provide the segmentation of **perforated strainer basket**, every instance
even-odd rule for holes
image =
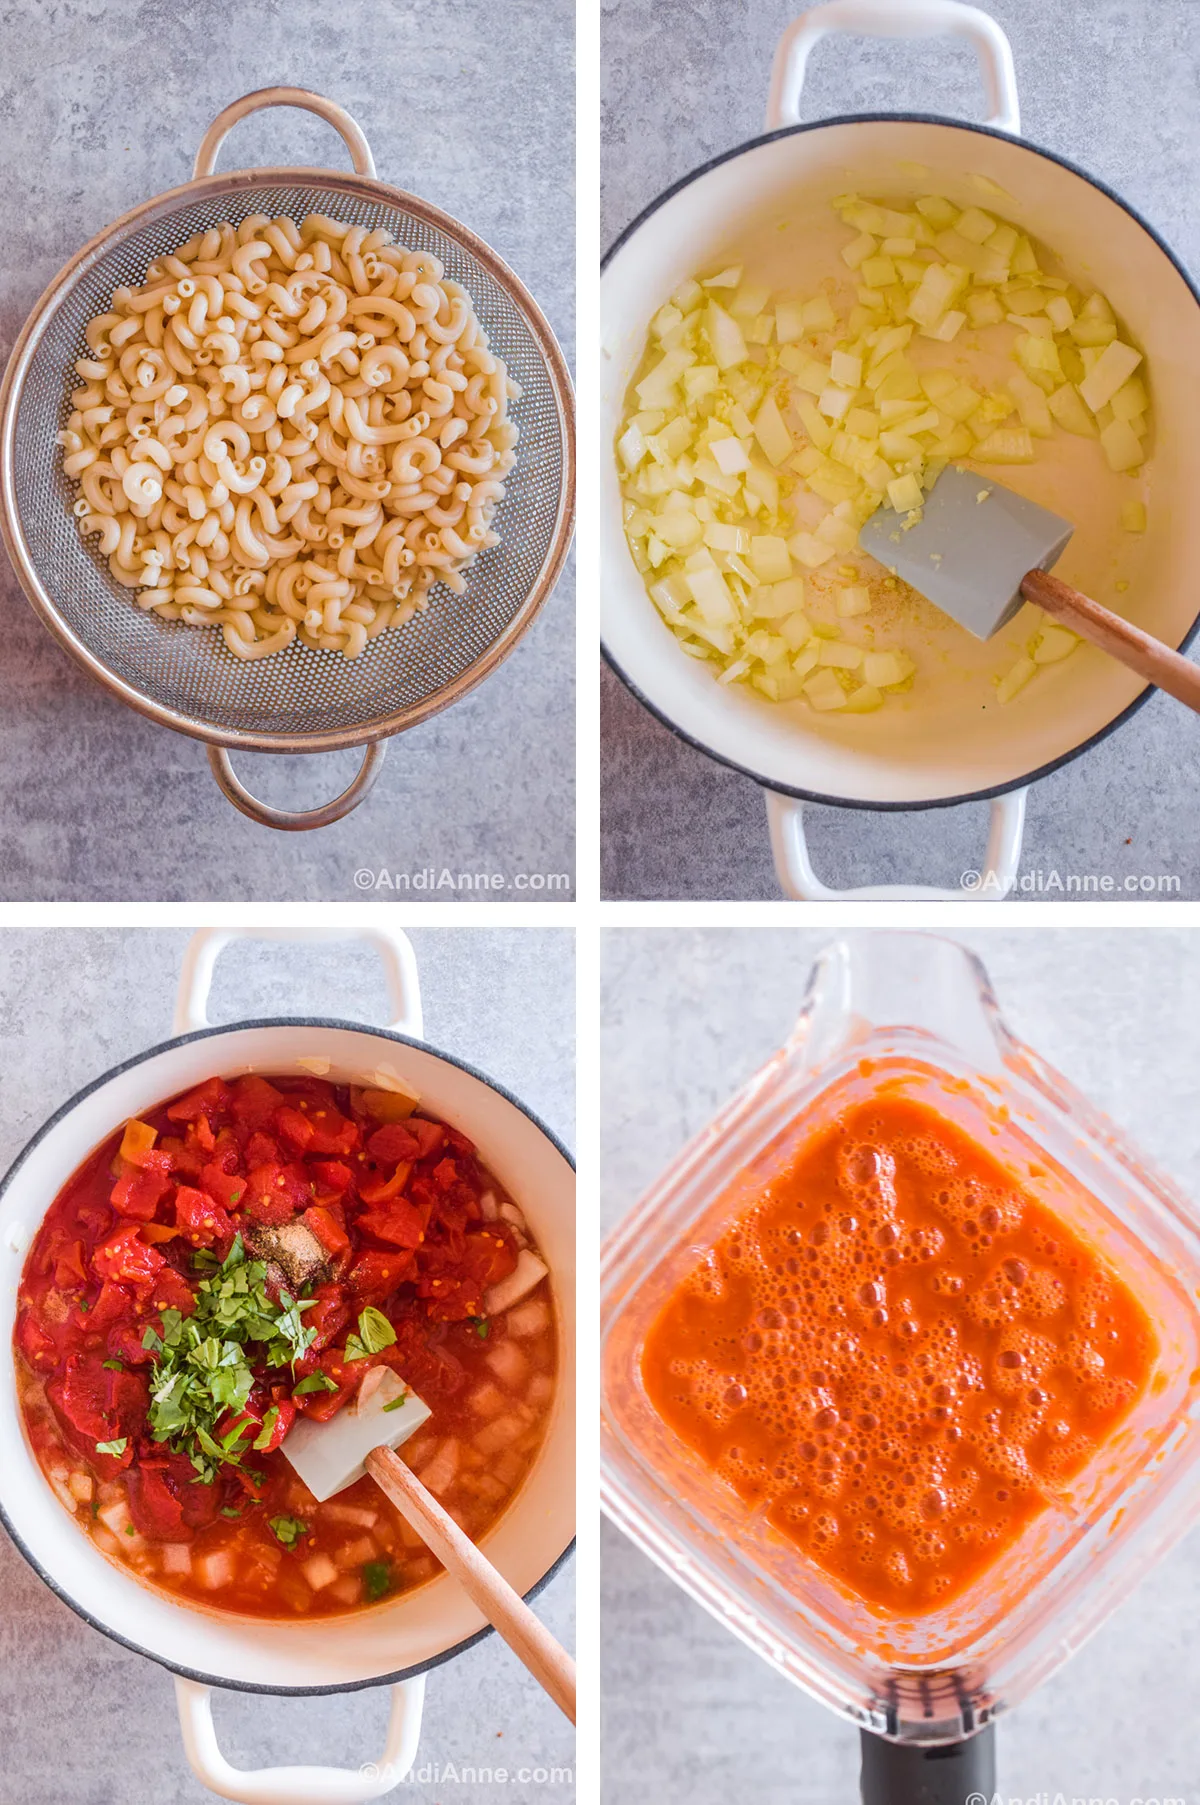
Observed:
[[[374,782],[388,738],[464,696],[512,650],[554,585],[569,544],[573,499],[574,444],[573,403],[565,364],[548,323],[519,279],[483,241],[438,208],[378,181],[369,147],[358,125],[340,106],[302,89],[272,88],[249,94],[220,113],[198,150],[193,180],[131,210],[90,242],[56,277],[37,304],[14,349],[0,394],[0,512],[7,548],[26,593],[53,635],[90,673],[132,707],[166,726],[207,742],[214,773],[226,797],[253,819],[288,830],[323,825],[349,812]],[[356,661],[297,643],[258,662],[238,660],[220,636],[139,611],[80,533],[71,511],[76,489],[62,471],[56,436],[66,423],[87,321],[108,309],[115,287],[143,282],[148,264],[207,228],[260,212],[300,220],[313,211],[370,229],[385,228],[410,249],[432,252],[471,295],[488,338],[522,392],[510,409],[521,436],[496,521],[501,543],[478,556],[461,597],[438,585],[426,611],[376,638]],[[312,169],[262,169],[213,174],[217,152],[231,126],[249,113],[280,104],[302,107],[334,124],[350,149],[355,175]],[[342,796],[302,813],[273,809],[251,797],[231,770],[228,747],[294,753],[366,746],[362,768]]]

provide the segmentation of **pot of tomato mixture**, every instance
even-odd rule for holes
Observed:
[[[396,1020],[385,1030],[337,1020],[285,1018],[209,1027],[204,1011],[215,958],[232,933],[206,929],[189,943],[172,1038],[103,1075],[57,1112],[29,1142],[0,1187],[0,1308],[12,1382],[0,1389],[0,1515],[20,1549],[55,1592],[97,1629],[174,1671],[186,1754],[199,1778],[222,1797],[283,1805],[371,1799],[399,1783],[416,1755],[425,1673],[487,1633],[486,1621],[367,1478],[318,1505],[280,1451],[297,1419],[328,1420],[392,1368],[431,1406],[432,1417],[403,1447],[403,1456],[521,1594],[539,1589],[573,1541],[574,1190],[570,1157],[522,1104],[476,1070],[424,1043],[415,958],[401,932],[369,930],[389,975]],[[212,1729],[210,1687],[292,1695],[387,1685],[394,1691],[386,1749],[357,1771],[309,1766],[244,1773],[225,1762]]]
[[[1138,678],[1093,650],[1042,638],[1029,610],[984,644],[857,550],[857,530],[903,471],[921,471],[928,489],[941,459],[963,460],[1050,507],[1076,527],[1061,574],[1176,647],[1196,633],[1190,496],[1196,487],[1200,296],[1180,260],[1125,200],[1068,160],[1022,138],[1011,47],[993,17],[954,0],[832,0],[802,12],[779,41],[764,134],[714,158],[661,193],[619,237],[604,262],[602,637],[607,659],[638,699],[682,740],[763,786],[778,879],[785,894],[812,901],[836,896],[815,874],[805,840],[804,804],[902,813],[990,799],[990,837],[975,889],[877,885],[856,894],[1005,896],[1019,872],[1027,785],[1081,755],[1117,728],[1153,693]],[[964,40],[975,48],[988,99],[983,126],[916,111],[801,120],[807,58],[828,34]],[[1146,404],[1133,443],[1090,389],[1084,368],[1119,336],[1141,373],[1118,407]],[[949,286],[924,288],[927,258]]]
[[[680,1585],[782,1673],[861,1728],[866,1805],[993,1792],[993,1721],[1063,1662],[1186,1527],[1194,1509],[1200,1442],[1200,1241],[1191,1207],[1108,1122],[1005,1026],[979,962],[949,940],[883,932],[831,946],[816,964],[802,1015],[788,1043],[685,1150],[607,1242],[602,1261],[602,1501],[610,1516]]]

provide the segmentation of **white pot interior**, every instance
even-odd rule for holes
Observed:
[[[690,182],[653,212],[612,257],[603,281],[603,638],[613,661],[657,711],[698,743],[770,784],[836,800],[916,805],[1012,784],[1069,754],[1112,722],[1143,689],[1139,679],[1089,646],[1039,677],[1007,705],[980,705],[991,692],[982,672],[1011,663],[1017,651],[977,647],[958,628],[930,629],[915,652],[929,679],[872,716],[816,715],[803,701],[774,706],[745,685],[723,685],[681,650],[650,600],[625,544],[613,444],[651,317],[683,279],[750,253],[749,263],[769,242],[769,280],[800,295],[813,293],[828,264],[813,254],[832,222],[829,200],[847,190],[896,202],[932,191],[1010,219],[1058,254],[1069,276],[1104,291],[1147,359],[1155,416],[1154,452],[1145,469],[1149,522],[1145,535],[1130,535],[1095,500],[1110,491],[1100,449],[1090,441],[1039,440],[1037,461],[994,474],[1074,521],[1076,531],[1059,573],[1176,647],[1196,619],[1194,494],[1200,482],[1200,308],[1187,282],[1151,235],[1122,206],[1080,176],[1018,141],[940,122],[863,120],[796,132],[741,152]],[[1105,480],[1080,478],[1080,446],[1093,456]],[[980,186],[980,178],[1005,190],[1006,199]]]
[[[552,1273],[559,1334],[559,1383],[546,1441],[521,1492],[484,1542],[489,1557],[520,1593],[530,1590],[568,1547],[574,1534],[575,1257],[574,1244],[574,1176],[568,1161],[536,1123],[490,1085],[433,1052],[363,1029],[278,1024],[222,1030],[163,1050],[108,1078],[69,1109],[28,1153],[0,1202],[0,1340],[11,1350],[18,1284],[27,1249],[52,1199],[80,1163],[124,1120],[215,1073],[301,1073],[300,1059],[328,1058],[333,1082],[357,1081],[388,1070],[419,1090],[424,1107],[470,1136],[487,1164],[522,1208]],[[105,1558],[55,1499],[23,1437],[9,1352],[0,1392],[0,1503],[21,1544],[67,1598],[97,1623],[151,1655],[205,1677],[270,1690],[359,1685],[436,1658],[485,1626],[485,1619],[445,1575],[389,1605],[321,1622],[260,1622],[183,1605],[143,1585]]]

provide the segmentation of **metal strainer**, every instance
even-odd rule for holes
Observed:
[[[458,222],[422,200],[377,181],[370,149],[358,125],[340,105],[302,89],[274,87],[246,95],[219,114],[199,147],[193,180],[133,209],[91,241],[49,285],[16,343],[0,394],[0,519],[9,553],[27,595],[55,637],[88,671],[129,705],[172,729],[206,741],[217,782],[231,802],[255,821],[289,830],[324,825],[348,813],[370,788],[381,763],[386,739],[454,702],[490,672],[524,634],[561,571],[571,532],[574,464],[573,402],[565,364],[548,323],[519,279],[488,246]],[[140,612],[78,532],[56,436],[67,420],[76,359],[87,354],[84,325],[108,308],[114,288],[143,281],[148,264],[211,226],[261,212],[300,220],[313,211],[371,229],[384,227],[409,248],[433,252],[471,295],[491,344],[522,391],[510,412],[521,434],[496,523],[502,542],[476,559],[461,597],[438,585],[425,612],[375,639],[356,661],[296,643],[268,659],[243,663],[226,650],[222,637]],[[212,174],[218,149],[232,125],[247,114],[280,104],[305,108],[332,123],[350,149],[356,175],[293,167]],[[274,810],[249,795],[233,773],[227,748],[310,753],[352,746],[367,747],[358,775],[342,795],[312,811]]]

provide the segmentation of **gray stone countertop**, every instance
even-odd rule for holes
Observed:
[[[849,1805],[858,1799],[858,1732],[777,1675],[673,1584],[607,1521],[601,1539],[606,1805],[684,1798],[701,1805],[749,1796],[762,1805]],[[832,936],[813,931],[607,931],[603,936],[602,1060],[605,1077],[602,1124],[603,1226],[607,1233],[683,1145],[778,1047],[794,1023],[814,955]],[[1195,1075],[1200,1062],[1200,935],[1186,930],[1038,930],[953,931],[988,967],[1000,1006],[1017,1033],[1111,1117],[1189,1196],[1200,1199],[1200,1121],[1195,1106]],[[1055,1799],[1192,1798],[1200,1763],[1195,1700],[1200,1609],[1200,1536],[1194,1531],[1150,1573],[1081,1652],[999,1724],[999,1797],[1048,1805]]]
[[[170,1674],[107,1640],[54,1597],[0,1530],[0,1799],[11,1805],[198,1805],[213,1798],[192,1776],[181,1749]],[[0,931],[0,1045],[4,1051],[5,1093],[0,1118],[0,1170],[5,1169],[39,1125],[83,1084],[169,1034],[176,982],[187,933],[179,931]],[[574,1129],[574,961],[572,937],[565,929],[412,931],[430,1044],[469,1060],[518,1096],[570,1146]],[[395,1794],[428,1805],[463,1797],[484,1805],[514,1805],[520,1790],[507,1782],[465,1784],[454,1776],[465,1768],[574,1768],[574,1742],[565,1720],[496,1635],[429,1675],[417,1769]],[[277,946],[248,942],[231,945],[219,962],[208,1016],[216,1022],[287,1013],[340,1016],[383,1024],[390,1016],[376,955],[361,945]],[[351,1766],[374,1757],[383,1743],[388,1692],[375,1690],[292,1701],[220,1691],[214,1699],[218,1735],[227,1758],[241,1768],[299,1762]],[[574,1635],[574,1562],[569,1560],[538,1597],[536,1612],[568,1647]],[[574,1788],[565,1781],[535,1788],[547,1805],[566,1805]]]
[[[1070,0],[981,0],[1012,40],[1025,136],[1095,174],[1134,205],[1192,270],[1200,269],[1200,139],[1195,128],[1200,70],[1200,11],[1191,0]],[[602,39],[602,239],[607,245],[668,185],[708,159],[762,132],[772,55],[783,29],[803,8],[798,0],[604,0]],[[759,787],[688,746],[655,721],[607,666],[602,675],[603,893],[611,897],[778,899]],[[1179,877],[1178,897],[1200,896],[1200,848],[1188,803],[1200,758],[1196,733],[1171,700],[1158,695],[1118,733],[1032,788],[1022,863],[1023,873]],[[985,805],[896,815],[814,808],[805,811],[814,867],[825,882],[839,886],[896,882],[957,883],[962,872],[977,868],[987,830]],[[834,40],[818,45],[808,69],[803,116],[910,109],[978,120],[983,106],[974,53],[965,43]]]
[[[574,315],[574,10],[569,0],[500,7],[460,0],[429,8],[398,0],[330,7],[319,0],[209,0],[176,7],[149,0],[0,0],[0,160],[6,172],[0,276],[0,361],[45,285],[87,240],[127,209],[189,178],[199,140],[220,109],[250,90],[280,84],[311,88],[347,106],[367,134],[381,179],[435,203],[486,239],[528,285],[569,355]],[[201,743],[155,726],[102,690],[50,639],[30,607],[6,558],[0,556],[0,614],[6,650],[0,665],[0,898],[20,900],[334,900],[356,896],[355,869],[573,876],[574,656],[573,578],[569,568],[525,639],[484,684],[452,708],[395,739],[377,787],[352,816],[324,830],[286,835],[243,819],[216,790]],[[347,168],[347,153],[328,126],[304,113],[277,111],[240,123],[222,154],[221,168],[271,163]],[[235,763],[247,785],[276,807],[310,807],[345,788],[362,755],[347,751],[289,759],[245,753]]]

